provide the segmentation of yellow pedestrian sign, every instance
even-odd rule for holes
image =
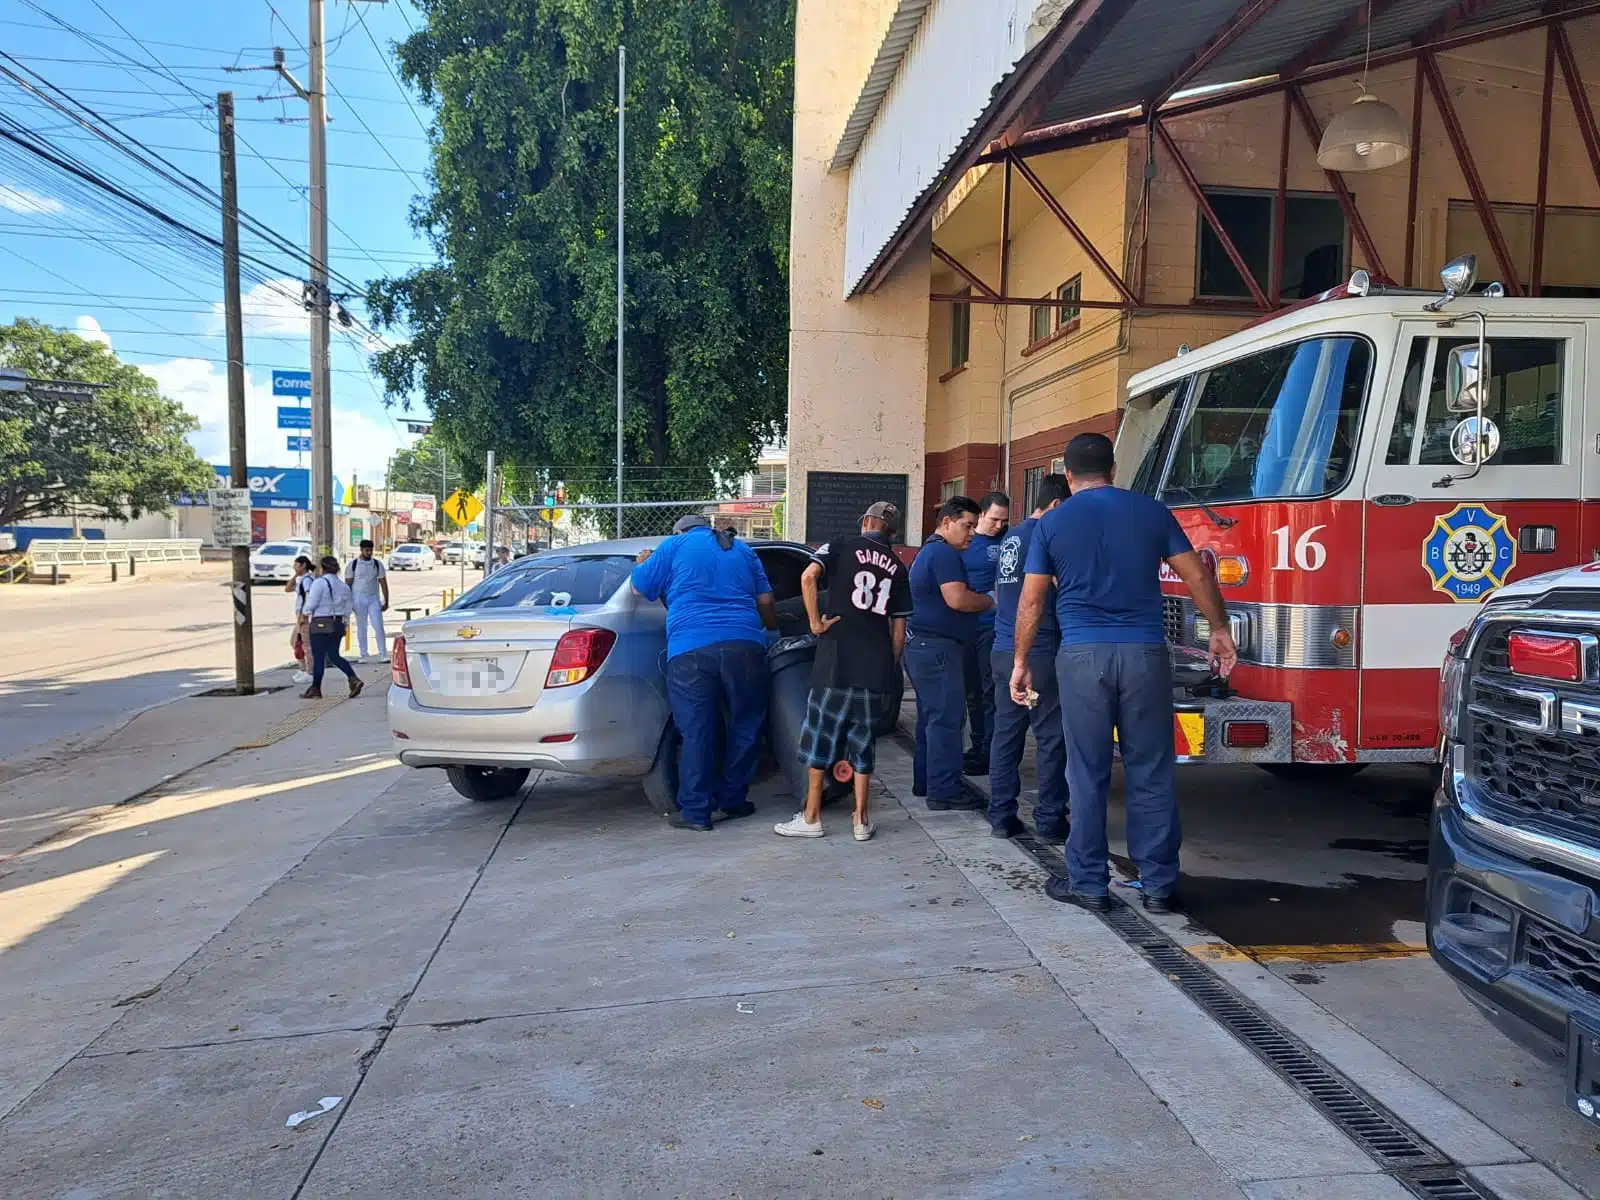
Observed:
[[[456,525],[464,527],[476,521],[484,510],[483,502],[470,492],[457,489],[445,502],[444,511]]]

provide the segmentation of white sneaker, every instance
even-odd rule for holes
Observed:
[[[876,831],[875,824],[869,820],[867,822],[854,824],[854,840],[858,842],[865,842],[871,840]]]
[[[825,835],[821,821],[812,824],[805,821],[803,813],[797,813],[791,820],[774,825],[774,832],[781,837],[806,838],[819,838]]]
[[[311,674],[303,671],[296,671],[292,678],[294,683],[299,684],[303,684],[311,682],[313,677]]]

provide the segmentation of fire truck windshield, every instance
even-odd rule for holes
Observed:
[[[1367,340],[1352,335],[1312,339],[1273,347],[1207,370],[1130,401],[1119,440],[1118,460],[1135,467],[1127,486],[1177,506],[1282,498],[1309,498],[1335,493],[1347,483],[1352,468],[1362,406],[1368,391],[1373,352]]]

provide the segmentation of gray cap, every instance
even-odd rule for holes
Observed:
[[[880,501],[871,505],[864,515],[864,519],[869,518],[881,521],[891,530],[898,530],[900,513],[898,506],[886,501]]]
[[[710,520],[701,514],[690,514],[679,518],[673,527],[673,534],[680,534],[692,528],[710,527]]]

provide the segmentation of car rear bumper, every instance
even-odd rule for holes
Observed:
[[[1427,932],[1430,954],[1496,1027],[1520,1044],[1548,1058],[1564,1055],[1574,1019],[1600,1028],[1600,933],[1598,879],[1590,881],[1522,859],[1486,833],[1473,816],[1456,803],[1455,785],[1447,771],[1432,827],[1428,883]]]
[[[388,696],[388,717],[394,751],[401,764],[414,767],[461,765],[529,767],[599,777],[639,777],[649,772],[669,714],[664,697],[642,680],[622,674],[610,680],[603,674],[587,685],[544,692],[530,709],[439,709],[420,706],[414,691],[392,686]]]

